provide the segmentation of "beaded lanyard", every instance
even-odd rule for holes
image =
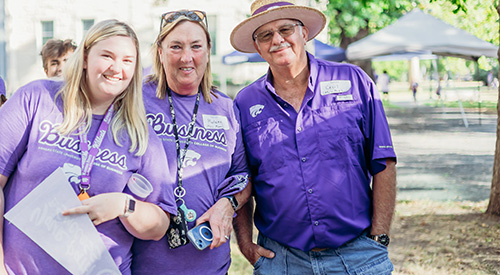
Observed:
[[[175,197],[183,203],[178,207],[185,212],[187,221],[194,221],[196,218],[196,211],[187,208],[182,198],[186,192],[182,185],[183,179],[183,165],[184,161],[190,142],[192,136],[194,132],[194,128],[198,111],[201,91],[198,91],[194,108],[191,122],[189,124],[186,142],[183,150],[181,150],[180,141],[177,126],[175,113],[172,96],[172,91],[167,87],[169,105],[170,109],[175,139],[176,144],[177,160],[177,169],[178,185],[174,191]]]

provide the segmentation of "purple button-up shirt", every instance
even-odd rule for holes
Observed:
[[[299,112],[277,95],[272,83],[273,76],[270,72],[241,91],[235,99],[241,113],[242,129],[249,159],[256,198],[255,224],[262,234],[285,245],[306,251],[316,247],[337,247],[354,238],[371,225],[372,207],[371,176],[385,169],[385,159],[396,157],[383,107],[375,85],[361,69],[349,64],[334,63],[316,59],[308,53],[310,73],[309,83]]]

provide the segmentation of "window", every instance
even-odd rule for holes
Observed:
[[[83,19],[82,21],[83,31],[84,36],[88,30],[94,25],[94,19]]]
[[[44,44],[50,39],[54,38],[54,22],[52,21],[41,21],[42,27],[42,45],[46,45]]]
[[[216,44],[217,38],[217,20],[216,16],[212,15],[208,15],[210,16],[207,16],[208,22],[208,29],[211,39],[212,45],[211,49],[211,53],[212,55],[216,55],[217,53],[216,48],[217,50],[217,42]]]

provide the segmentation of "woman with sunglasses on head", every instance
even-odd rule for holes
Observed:
[[[147,78],[143,86],[147,117],[148,121],[162,141],[169,160],[169,170],[172,175],[176,175],[174,193],[178,208],[178,214],[171,222],[171,226],[162,240],[156,242],[138,240],[134,241],[132,270],[134,274],[226,274],[230,264],[230,251],[229,240],[232,229],[232,220],[236,209],[247,201],[250,194],[245,152],[241,137],[239,117],[231,99],[212,87],[210,64],[210,50],[211,44],[207,26],[206,14],[201,11],[181,10],[162,14],[160,32],[153,46],[153,74]],[[192,229],[197,225],[207,222],[212,231],[210,235],[202,235],[207,232],[202,230],[200,240],[186,244],[187,236],[174,226],[178,222],[181,226],[185,222],[187,229]],[[209,247],[201,250],[205,245]]]
[[[141,88],[142,82],[138,40],[133,30],[126,24],[115,20],[106,20],[95,25],[90,29],[64,69],[64,81],[42,80],[32,82],[19,89],[0,110],[0,184],[0,210],[7,212],[57,169],[61,168],[69,179],[67,183],[73,188],[83,205],[62,212],[63,216],[87,214],[92,221],[116,265],[122,274],[131,274],[130,269],[132,258],[131,248],[134,238],[159,240],[168,228],[170,219],[166,212],[175,213],[176,207],[168,172],[164,167],[167,160],[160,141],[146,121]],[[0,273],[21,274],[70,274],[66,269],[10,222],[0,220],[3,227],[3,248],[0,253]],[[138,173],[150,180],[153,190],[144,202],[125,193],[128,180],[133,173]],[[76,231],[74,238],[79,237]]]

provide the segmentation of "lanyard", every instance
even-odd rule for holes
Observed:
[[[80,191],[80,195],[84,194],[85,197],[88,198],[86,192],[90,187],[90,173],[94,162],[98,154],[102,143],[107,132],[112,118],[114,113],[113,103],[108,109],[104,118],[99,127],[98,132],[94,140],[92,145],[89,150],[87,135],[82,132],[84,132],[85,124],[81,125],[79,128],[79,134],[81,153],[81,181],[79,185]]]
[[[180,143],[177,126],[175,113],[172,96],[172,91],[167,87],[169,105],[170,109],[175,139],[176,144],[177,160],[177,168],[178,186],[175,190],[175,194],[180,200],[185,194],[185,190],[182,186],[183,174],[183,164],[191,138],[194,132],[194,127],[198,111],[200,96],[201,93],[200,90],[198,91],[191,121],[188,129],[186,142],[183,150],[181,151],[180,147]]]

